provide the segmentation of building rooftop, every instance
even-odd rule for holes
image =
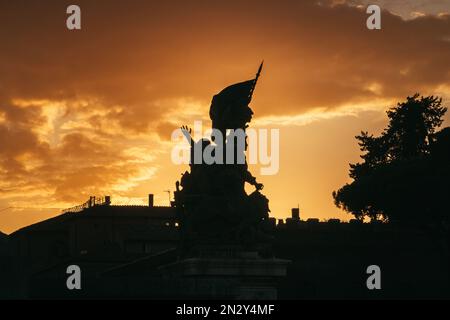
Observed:
[[[40,231],[64,229],[68,221],[72,221],[75,219],[96,218],[105,217],[147,217],[153,219],[175,219],[176,215],[175,208],[167,206],[144,206],[128,205],[124,206],[120,205],[111,205],[105,204],[103,205],[96,205],[92,207],[86,208],[78,212],[66,212],[52,218],[45,220],[36,223],[22,228],[10,234],[10,237],[14,237],[23,232],[34,231]]]

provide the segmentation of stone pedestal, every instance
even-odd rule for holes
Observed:
[[[254,299],[258,300],[267,299],[277,299],[277,280],[281,277],[286,276],[287,271],[287,267],[290,261],[276,258],[260,258],[256,252],[242,252],[231,257],[199,257],[187,258],[171,264],[159,267],[165,277],[181,280],[185,285],[183,296],[192,298],[215,299]]]

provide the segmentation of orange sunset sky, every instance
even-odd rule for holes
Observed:
[[[416,92],[443,96],[445,106],[450,107],[450,0],[384,1],[326,1],[250,1],[244,0],[210,1],[117,1],[48,1],[0,0],[0,231],[9,233],[19,228],[60,213],[61,209],[82,203],[92,195],[111,195],[114,203],[146,203],[147,193],[154,193],[156,204],[168,205],[168,195],[163,190],[175,189],[175,182],[188,167],[172,164],[170,134],[174,128],[202,119],[210,126],[208,112],[212,96],[228,85],[253,78],[262,58],[266,62],[251,105],[255,115],[250,127],[280,129],[280,167],[277,175],[256,177],[265,185],[263,192],[269,197],[273,217],[283,218],[290,215],[290,208],[300,205],[302,218],[352,218],[334,206],[331,192],[349,181],[348,164],[359,160],[359,149],[354,136],[365,130],[378,134],[386,124],[386,109]],[[70,31],[66,28],[66,7],[77,3],[81,8],[82,30]],[[381,30],[367,30],[366,25],[368,2],[382,7]],[[258,167],[249,167],[254,174],[258,174]],[[450,125],[448,114],[444,125]]]

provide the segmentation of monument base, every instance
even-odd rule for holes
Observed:
[[[262,258],[255,252],[241,252],[233,257],[197,257],[187,258],[168,265],[161,266],[160,269],[164,276],[173,279],[180,279],[185,285],[183,296],[188,298],[215,299],[232,299],[261,300],[266,299],[270,300],[277,299],[277,280],[282,277],[286,276],[287,271],[287,267],[290,261],[276,258]]]

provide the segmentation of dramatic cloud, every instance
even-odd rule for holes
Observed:
[[[417,91],[425,94],[450,92],[450,17],[443,1],[421,2],[415,7],[398,2],[377,1],[383,8],[381,30],[371,31],[366,28],[365,1],[213,1],[78,1],[82,14],[82,31],[68,31],[65,26],[67,1],[17,1],[0,2],[0,204],[38,203],[49,206],[56,203],[62,206],[77,202],[93,193],[113,193],[120,197],[129,197],[141,187],[143,181],[157,175],[169,147],[167,142],[173,129],[182,124],[192,124],[195,119],[206,119],[211,97],[226,85],[253,77],[261,60],[265,58],[265,67],[252,104],[256,114],[255,124],[290,126],[382,108]]]
[[[299,113],[314,107],[333,107],[353,101],[359,101],[379,96],[402,97],[412,90],[428,90],[440,84],[449,82],[450,39],[450,19],[449,15],[435,16],[423,16],[407,21],[386,11],[382,12],[382,31],[370,31],[365,28],[366,14],[364,8],[320,5],[310,1],[275,2],[243,1],[214,2],[206,1],[169,1],[164,4],[138,1],[97,1],[81,2],[83,30],[69,32],[65,27],[65,2],[58,1],[30,4],[19,1],[2,4],[0,35],[6,45],[2,53],[1,65],[3,90],[8,96],[37,99],[75,99],[93,97],[101,99],[103,108],[122,107],[121,111],[109,115],[124,127],[144,131],[167,110],[155,105],[155,101],[172,98],[193,97],[207,103],[213,94],[226,84],[253,76],[259,62],[263,57],[266,61],[266,68],[255,101],[260,115],[282,113]]]

